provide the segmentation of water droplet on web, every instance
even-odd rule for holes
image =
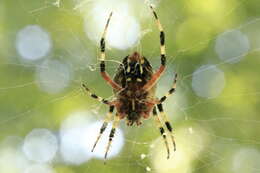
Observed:
[[[97,115],[99,113],[97,109],[90,110],[93,112],[93,113]]]
[[[141,37],[145,36],[147,34],[152,32],[152,30],[150,29],[146,29],[141,32]]]
[[[151,168],[147,166],[146,169],[147,172],[150,172],[151,170]]]
[[[152,5],[153,8],[156,8],[157,5],[158,7],[158,5],[160,1],[161,0],[146,0],[143,2],[147,5]]]
[[[55,0],[57,1],[53,2],[53,5],[59,8],[60,6],[60,0]]]
[[[100,108],[100,104],[99,106],[91,106],[90,110],[93,114],[97,115],[101,114],[99,112]]]
[[[96,71],[96,65],[94,64],[92,64],[88,66],[91,72],[92,71]]]
[[[141,154],[140,158],[141,156],[141,160],[142,159],[146,158],[146,155],[145,154]]]

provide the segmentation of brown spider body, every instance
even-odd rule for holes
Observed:
[[[137,52],[135,52],[131,55],[124,58],[117,71],[113,80],[106,71],[105,58],[106,58],[105,49],[105,37],[112,14],[110,14],[100,41],[100,73],[102,77],[113,89],[115,95],[115,99],[111,101],[98,96],[90,92],[86,85],[82,84],[88,94],[93,98],[109,106],[109,111],[102,125],[98,136],[93,146],[92,151],[93,151],[103,133],[106,129],[109,122],[113,118],[112,130],[110,130],[109,139],[104,158],[106,158],[118,125],[120,120],[126,118],[127,125],[132,126],[133,124],[140,125],[142,118],[147,119],[152,112],[157,126],[164,141],[167,151],[167,159],[170,155],[170,152],[165,130],[165,127],[170,134],[174,148],[174,152],[176,149],[173,133],[173,129],[166,114],[164,113],[163,106],[163,102],[171,95],[175,92],[177,77],[176,73],[173,85],[169,91],[164,96],[159,99],[155,97],[156,84],[164,72],[166,67],[165,35],[162,27],[157,15],[152,6],[150,6],[156,20],[157,25],[160,32],[160,44],[161,64],[159,68],[154,72],[148,60]],[[116,113],[113,117],[114,108],[116,108]],[[159,115],[157,112],[157,107],[159,111]]]
[[[133,125],[135,122],[137,125],[141,125],[140,117],[148,118],[152,109],[155,92],[156,84],[148,91],[142,90],[143,86],[150,80],[153,74],[152,67],[149,62],[145,57],[140,56],[140,53],[134,52],[131,56],[127,56],[127,57],[123,59],[123,63],[119,67],[113,80],[124,89],[118,92],[114,90],[117,99],[116,102],[119,103],[115,106],[120,117],[122,119],[126,117],[127,121],[127,125]]]

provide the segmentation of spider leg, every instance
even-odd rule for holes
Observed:
[[[169,131],[173,144],[174,148],[174,151],[176,151],[176,146],[175,139],[173,133],[173,129],[169,121],[169,120],[168,116],[164,113],[162,104],[160,103],[161,104],[157,104],[158,109],[160,113],[160,115],[164,120],[165,126],[166,126],[168,131]]]
[[[157,82],[158,80],[161,76],[165,70],[166,64],[166,55],[165,46],[165,34],[163,30],[162,26],[158,18],[158,16],[152,6],[151,4],[150,7],[153,12],[156,22],[158,28],[160,32],[160,47],[161,61],[161,65],[158,70],[154,73],[150,80],[143,86],[143,90],[147,90],[146,91],[153,87]]]
[[[100,53],[101,51],[100,58],[100,70],[101,76],[102,76],[104,80],[106,80],[109,85],[114,89],[118,91],[122,89],[121,88],[118,84],[113,81],[109,75],[105,70],[105,38],[107,31],[110,20],[112,16],[112,12],[111,12],[107,21],[104,31],[102,35],[102,37],[100,41]]]
[[[93,152],[100,138],[107,127],[108,123],[110,120],[111,119],[114,108],[114,106],[110,106],[109,108],[109,112],[108,112],[104,121],[100,129],[99,135],[98,135],[96,140],[91,151],[92,152]]]
[[[90,91],[85,84],[82,84],[82,86],[89,95],[93,98],[105,104],[106,104],[110,105],[111,103],[107,100],[101,97],[97,96],[97,95],[90,92]]]
[[[156,107],[154,107],[153,110],[153,117],[155,118],[156,124],[160,131],[161,135],[163,138],[167,151],[167,159],[169,159],[170,155],[170,153],[169,146],[167,141],[166,134],[161,121],[157,113]]]
[[[116,129],[120,120],[120,118],[118,114],[117,113],[115,117],[114,118],[114,119],[111,131],[110,130],[109,141],[107,145],[104,157],[105,161],[103,162],[106,163],[106,160],[108,153],[109,150],[112,142],[113,137],[114,137]]]
[[[162,97],[159,99],[159,102],[162,103],[171,95],[176,91],[177,76],[177,72],[175,75],[175,76],[172,88],[167,92],[169,93],[167,93]]]

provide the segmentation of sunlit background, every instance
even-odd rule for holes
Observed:
[[[146,172],[165,173],[260,173],[260,20],[260,0],[89,0],[0,0],[0,173],[7,173],[128,173],[141,173]],[[85,83],[97,95],[110,99],[114,97],[110,88],[99,75],[99,49],[98,44],[109,13],[113,10],[113,14],[107,35],[107,70],[113,76],[121,60],[136,50],[149,59],[155,69],[160,66],[159,32],[148,4],[153,4],[166,33],[167,69],[157,87],[157,97],[162,96],[171,88],[175,72],[179,75],[176,93],[165,102],[165,109],[173,126],[178,150],[174,152],[171,144],[171,156],[168,161],[164,144],[153,118],[144,121],[141,127],[128,127],[124,121],[120,122],[105,166],[103,160],[111,123],[92,154],[91,148],[96,138],[108,108],[90,97],[82,90],[81,84]]]

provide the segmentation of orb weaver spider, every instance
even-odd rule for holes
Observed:
[[[109,112],[108,112],[95,142],[91,151],[93,152],[102,134],[105,130],[112,116],[115,107],[117,112],[114,118],[104,157],[105,161],[117,127],[120,120],[126,118],[127,125],[131,126],[135,123],[137,125],[141,125],[141,118],[147,119],[152,111],[153,112],[153,116],[160,131],[160,133],[163,138],[167,151],[167,158],[170,158],[170,151],[166,136],[166,133],[163,126],[165,126],[170,135],[174,147],[174,151],[176,150],[176,146],[172,127],[167,116],[164,112],[162,103],[176,90],[177,74],[175,76],[172,88],[164,96],[159,99],[155,97],[155,93],[157,81],[162,75],[166,68],[165,35],[161,24],[155,11],[152,6],[150,6],[156,21],[160,34],[160,44],[161,64],[158,70],[154,73],[148,60],[137,52],[135,52],[131,55],[124,58],[117,71],[113,80],[111,78],[105,69],[105,38],[109,23],[112,16],[112,11],[110,14],[100,41],[100,73],[103,78],[113,89],[116,99],[112,101],[107,100],[92,93],[84,83],[82,85],[87,93],[93,98],[109,106]],[[157,113],[157,107],[159,111],[159,116]]]

